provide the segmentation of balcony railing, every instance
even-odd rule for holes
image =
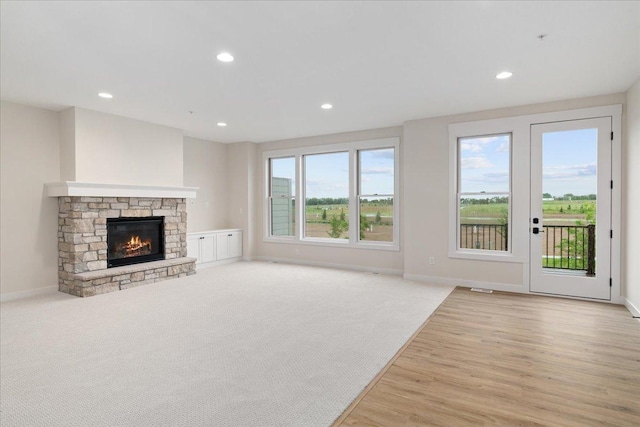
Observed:
[[[545,225],[543,228],[544,232],[543,239],[543,267],[557,269],[586,271],[588,277],[595,275],[595,224],[590,224],[585,226],[573,225],[575,226],[567,226]]]
[[[575,225],[570,226],[564,225],[543,225],[542,262],[544,268],[583,271],[589,276],[595,276],[595,224],[585,226]],[[460,247],[464,249],[474,249],[508,251],[508,226],[496,224],[461,224],[460,237]]]
[[[461,224],[460,243],[460,248],[465,249],[474,249],[489,250],[508,251],[508,226],[495,224]]]

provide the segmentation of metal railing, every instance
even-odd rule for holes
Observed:
[[[589,276],[595,276],[595,224],[585,225],[543,225],[542,262],[544,268],[583,271]],[[508,224],[460,224],[460,249],[472,249],[508,251]]]
[[[543,240],[543,267],[558,269],[586,271],[587,276],[595,276],[595,224],[590,224],[585,226],[577,225],[568,226],[564,225],[547,225],[543,226],[544,233]]]
[[[488,224],[461,224],[460,237],[460,248],[465,249],[474,249],[489,250],[508,251],[508,225]]]

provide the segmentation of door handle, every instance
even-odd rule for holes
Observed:
[[[540,230],[540,228],[538,227],[533,227],[532,229],[532,233],[535,234],[543,233],[544,231],[545,230]]]

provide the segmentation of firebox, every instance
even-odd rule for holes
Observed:
[[[107,260],[107,268],[166,259],[164,253],[164,217],[145,217],[141,218],[107,218],[107,243],[108,247]]]

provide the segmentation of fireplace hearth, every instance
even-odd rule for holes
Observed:
[[[107,264],[108,268],[154,261],[164,259],[164,217],[144,217],[142,218],[107,218]]]
[[[130,288],[176,277],[186,276],[195,273],[195,259],[187,257],[186,236],[186,202],[185,198],[80,196],[59,196],[58,247],[59,291],[78,296],[86,297]]]

